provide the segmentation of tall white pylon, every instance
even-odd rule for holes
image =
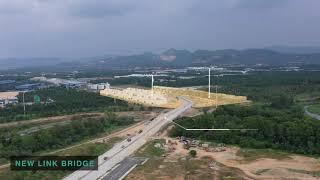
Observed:
[[[211,98],[210,93],[211,95],[211,89],[210,91],[211,87],[210,89],[211,79],[211,71],[210,73],[211,68],[209,67],[208,81],[208,98]]]
[[[152,92],[153,94],[154,84],[154,78],[153,73],[151,76],[152,80],[151,84]]]
[[[218,87],[217,83],[218,79],[216,82],[215,88],[216,86],[216,93],[215,91],[216,95],[216,109],[218,105]]]

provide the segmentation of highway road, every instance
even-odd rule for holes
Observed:
[[[149,158],[135,157],[127,157],[129,158],[125,158],[117,167],[113,168],[113,169],[110,173],[105,176],[104,176],[102,180],[121,180],[125,178],[136,166],[144,164],[148,159]]]
[[[309,106],[305,106],[304,109],[306,114],[309,116],[318,120],[320,120],[320,115],[309,112],[308,109]]]
[[[192,102],[182,97],[179,99],[183,102],[181,106],[164,114],[161,114],[156,118],[149,123],[144,126],[142,133],[136,135],[136,136],[131,137],[131,141],[125,140],[117,144],[112,148],[108,151],[98,157],[98,170],[91,171],[85,170],[80,170],[76,171],[69,175],[64,178],[66,180],[86,180],[103,179],[110,171],[114,167],[119,163],[132,154],[141,147],[147,142],[149,138],[156,134],[160,129],[168,124],[184,112],[192,107]]]

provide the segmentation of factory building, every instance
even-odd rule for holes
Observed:
[[[15,80],[0,80],[0,85],[12,84],[16,82]]]
[[[40,83],[35,83],[31,84],[25,84],[16,86],[15,89],[19,91],[29,91],[41,89],[46,87],[44,84]]]
[[[7,105],[12,104],[16,104],[18,103],[18,99],[17,97],[19,93],[20,92],[0,92],[0,108],[2,108],[6,106]]]
[[[67,79],[53,78],[39,77],[35,77],[31,79],[31,80],[44,82],[56,85],[56,86],[60,86],[68,88],[78,88],[82,87],[86,85],[86,82],[84,82],[76,80],[70,79],[71,80]]]
[[[106,89],[109,89],[110,88],[110,84],[108,83],[101,83],[97,84],[88,84],[88,89],[92,91],[98,91]]]

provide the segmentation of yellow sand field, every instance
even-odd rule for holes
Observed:
[[[155,86],[154,88],[154,92],[160,93],[167,96],[172,96],[174,97],[183,96],[187,98],[193,102],[193,107],[197,108],[204,107],[208,107],[217,105],[217,106],[221,105],[232,104],[236,104],[249,102],[245,96],[238,96],[219,93],[211,93],[211,97],[209,100],[208,96],[208,92],[196,90],[187,89],[181,88],[165,87],[159,86]]]
[[[230,104],[235,104],[249,102],[245,96],[241,96],[229,95],[220,93],[216,94],[211,92],[211,99],[208,98],[208,93],[203,91],[187,89],[183,88],[175,88],[169,87],[155,86],[153,92],[150,90],[132,88],[128,88],[120,90],[118,89],[109,89],[103,90],[99,93],[104,96],[107,96],[123,100],[128,102],[146,105],[147,106],[159,107],[168,108],[174,108],[179,107],[181,103],[177,97],[182,96],[187,98],[193,102],[193,107],[197,108],[206,107],[216,106]]]

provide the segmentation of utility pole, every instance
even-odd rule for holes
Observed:
[[[217,92],[218,90],[217,82],[215,87],[216,87],[216,109],[218,105],[218,93]],[[217,81],[218,83],[218,77],[217,79],[216,83]]]
[[[211,68],[209,67],[208,81],[208,98],[211,98],[210,94],[211,90],[210,91],[211,88],[210,87],[211,81],[210,83],[211,79],[211,71],[210,73]]]
[[[152,80],[151,85],[152,89],[152,93],[153,95],[154,83],[154,78],[153,73],[151,76]]]
[[[25,91],[23,91],[23,103],[24,113],[24,117],[26,115],[26,111],[25,102]]]

